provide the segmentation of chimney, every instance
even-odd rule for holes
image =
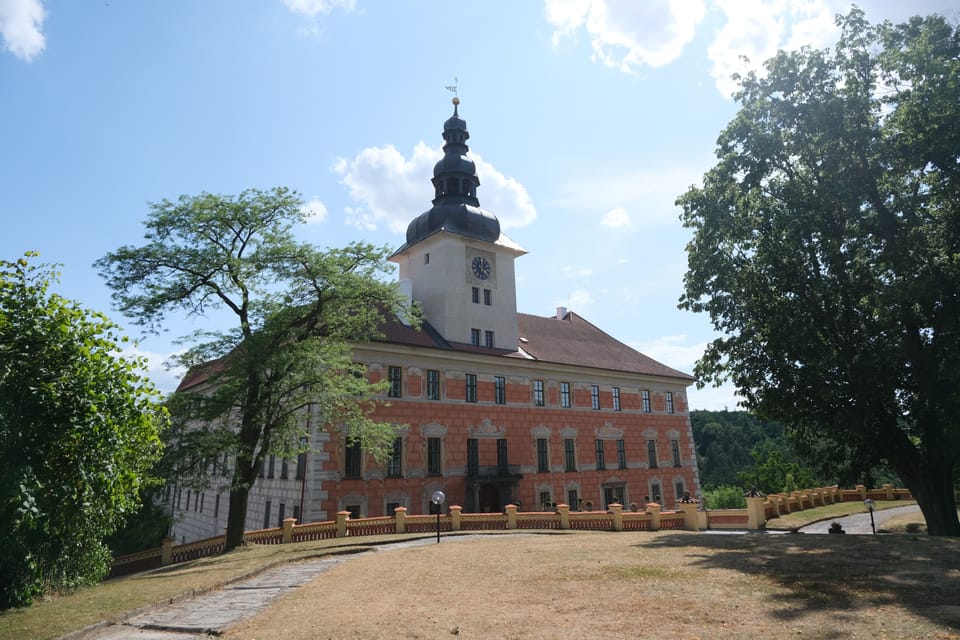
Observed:
[[[568,311],[566,307],[560,306],[556,308],[556,318],[559,320],[563,320],[566,315]]]

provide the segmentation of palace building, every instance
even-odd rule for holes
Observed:
[[[559,308],[548,317],[518,313],[514,261],[527,252],[501,232],[497,216],[479,206],[476,167],[467,155],[469,133],[454,98],[454,114],[443,124],[444,156],[434,167],[434,205],[409,223],[405,242],[390,259],[399,265],[399,286],[421,306],[425,321],[417,331],[399,321],[387,324],[382,341],[354,345],[354,359],[365,364],[372,379],[389,381],[389,402],[376,408],[374,419],[398,425],[390,461],[380,466],[337,431],[322,424],[310,424],[311,452],[291,461],[269,457],[249,496],[247,529],[275,527],[290,516],[306,523],[333,519],[339,510],[358,516],[389,516],[400,505],[411,514],[430,512],[430,496],[439,489],[446,493],[446,505],[459,504],[465,512],[497,512],[514,503],[523,511],[544,510],[564,502],[574,509],[602,509],[615,502],[629,507],[655,501],[669,508],[687,491],[696,496],[700,490],[686,389],[695,380],[628,347],[570,310]],[[226,524],[228,491],[212,488],[206,491],[174,490],[171,498],[176,515],[173,535],[181,542],[222,534]],[[194,385],[188,377],[180,389]]]

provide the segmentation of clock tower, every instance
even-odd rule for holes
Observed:
[[[389,258],[399,265],[401,283],[409,283],[412,299],[420,303],[427,321],[448,341],[511,351],[518,349],[518,336],[514,260],[527,252],[500,232],[500,222],[494,214],[481,208],[477,196],[478,180],[475,164],[467,155],[469,135],[465,121],[458,114],[459,98],[453,98],[454,114],[443,124],[444,156],[435,166],[432,180],[435,190],[432,208],[415,218],[408,226],[405,244]]]

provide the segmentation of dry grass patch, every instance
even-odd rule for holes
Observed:
[[[676,637],[695,638],[813,637],[820,638],[922,638],[959,639],[960,541],[934,538],[845,536],[715,535],[680,532],[637,533],[592,533],[444,538],[441,544],[364,555],[337,566],[275,604],[263,614],[240,625],[225,637],[232,639],[287,640],[326,638],[508,638],[512,639]]]

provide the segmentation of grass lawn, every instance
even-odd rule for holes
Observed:
[[[476,638],[685,637],[867,637],[960,639],[960,540],[908,535],[873,538],[866,536],[714,535],[679,532],[637,533],[510,534],[446,538],[442,544],[359,556],[328,571],[232,632],[228,638],[432,638],[450,635]],[[123,578],[0,614],[0,638],[54,638],[103,620],[115,620],[136,609],[213,588],[272,565],[328,554],[363,551],[380,542],[414,536],[381,536],[273,546],[251,546],[232,553]],[[810,521],[837,516],[814,509],[802,513]]]
[[[858,501],[838,503],[810,510],[800,511],[782,515],[767,521],[766,528],[773,530],[788,530],[805,526],[813,522],[866,512],[864,504]],[[912,501],[894,501],[888,502],[881,501],[874,504],[877,511],[908,505],[917,504]],[[904,521],[915,521],[923,524],[923,517],[919,514],[903,516]]]

